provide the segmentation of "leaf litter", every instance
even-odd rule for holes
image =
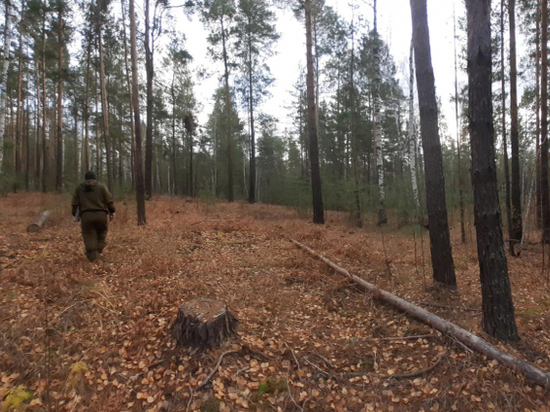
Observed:
[[[381,230],[371,223],[361,231],[350,227],[344,214],[329,212],[326,227],[315,226],[295,210],[266,205],[214,204],[163,197],[147,203],[148,226],[136,227],[133,202],[121,203],[108,237],[108,247],[98,263],[89,264],[83,254],[79,228],[68,218],[67,198],[54,195],[20,194],[3,199],[0,226],[0,396],[3,410],[184,411],[444,411],[550,411],[548,390],[533,385],[503,366],[465,348],[456,341],[378,301],[289,243],[292,236],[354,273],[473,332],[482,335],[477,257],[474,244],[462,245],[453,233],[453,250],[459,285],[459,293],[423,288],[431,277],[428,263],[423,268],[418,235],[416,265],[413,236],[392,226]],[[550,288],[540,270],[540,250],[528,246],[519,259],[508,259],[521,342],[516,345],[497,344],[502,349],[550,371]],[[223,300],[240,321],[239,336],[213,351],[195,353],[176,347],[169,330],[181,303],[200,297]],[[24,231],[30,219],[45,209],[52,210],[52,217],[42,232],[30,235]],[[424,262],[429,262],[427,237],[424,233]]]

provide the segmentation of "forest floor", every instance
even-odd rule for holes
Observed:
[[[468,229],[469,243],[461,245],[458,230],[452,229],[453,249],[459,288],[455,293],[431,289],[428,233],[416,237],[416,254],[412,227],[385,227],[383,232],[372,223],[360,230],[349,226],[346,215],[330,212],[326,226],[315,226],[292,209],[263,205],[209,203],[173,198],[159,198],[147,203],[147,227],[136,227],[134,202],[117,203],[117,216],[110,228],[107,248],[98,262],[89,264],[84,255],[79,226],[70,218],[68,196],[29,194],[10,195],[0,200],[0,400],[6,410],[59,411],[242,411],[550,411],[550,392],[529,382],[498,363],[473,352],[448,337],[358,290],[354,285],[289,242],[295,238],[348,270],[481,336],[479,271],[472,229]],[[541,271],[541,245],[527,245],[519,258],[508,258],[521,343],[498,347],[550,371],[550,286]],[[229,310],[241,321],[238,336],[217,350],[194,354],[176,347],[169,329],[182,302],[199,296],[226,300]],[[28,234],[25,227],[44,209],[52,210],[52,216],[41,233]],[[195,390],[210,373],[223,353],[229,351],[208,386]],[[395,375],[425,370],[437,362],[435,369],[412,379],[391,379]],[[363,376],[350,377],[349,372],[366,372]],[[426,264],[422,266],[422,240]]]

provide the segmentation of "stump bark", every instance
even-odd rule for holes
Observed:
[[[219,346],[230,337],[235,336],[239,321],[229,312],[225,303],[220,301],[203,298],[199,298],[186,302],[179,308],[176,320],[172,326],[172,336],[177,342],[178,346],[188,347],[194,349],[205,350],[214,348]]]
[[[50,216],[51,212],[49,211],[44,211],[36,220],[34,223],[30,224],[27,228],[27,232],[32,233],[36,233],[40,231],[44,225],[48,217]]]

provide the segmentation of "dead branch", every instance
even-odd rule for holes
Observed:
[[[228,351],[221,354],[216,365],[211,372],[201,384],[196,388],[195,392],[199,391],[207,385],[215,374],[220,366],[224,357],[225,356],[234,353],[239,352],[235,350],[230,350],[232,351]]]
[[[339,273],[350,279],[369,290],[376,298],[386,301],[404,312],[444,333],[453,337],[468,347],[477,351],[491,358],[500,362],[516,372],[521,374],[533,382],[544,387],[550,387],[550,373],[542,370],[531,364],[506,353],[477,336],[454,324],[445,320],[438,316],[428,311],[378,287],[351,273],[304,245],[296,241],[291,239],[292,243],[316,257],[333,269]]]
[[[372,376],[384,380],[392,379],[396,380],[411,379],[426,375],[434,370],[442,362],[446,355],[445,351],[444,353],[438,356],[438,358],[434,364],[424,369],[418,371],[407,373],[402,374],[380,375],[374,374],[370,372],[349,372],[339,373],[337,376],[344,378],[358,377],[363,376]]]

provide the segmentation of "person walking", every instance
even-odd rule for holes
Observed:
[[[103,251],[106,245],[106,240],[108,229],[108,220],[113,221],[115,214],[115,209],[112,196],[107,187],[97,181],[95,173],[91,171],[87,171],[85,175],[85,181],[77,187],[72,198],[72,214],[75,218],[75,221],[81,221],[81,229],[87,257],[90,262],[95,261]]]

